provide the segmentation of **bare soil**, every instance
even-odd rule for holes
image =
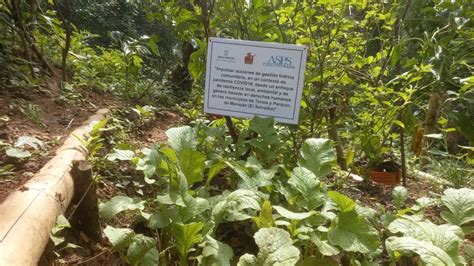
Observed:
[[[50,159],[54,156],[55,149],[60,146],[70,133],[74,129],[86,121],[88,117],[101,108],[112,108],[120,105],[120,101],[109,95],[86,89],[78,90],[79,96],[70,102],[64,100],[64,93],[60,88],[59,78],[54,77],[40,87],[12,90],[0,89],[0,140],[13,145],[19,136],[32,136],[42,141],[46,144],[44,149],[33,152],[33,156],[27,160],[19,161],[7,157],[4,151],[0,149],[0,169],[7,164],[13,165],[12,174],[0,175],[0,204],[12,192],[20,188]],[[41,124],[35,122],[21,111],[19,107],[19,101],[36,105],[41,111]]]

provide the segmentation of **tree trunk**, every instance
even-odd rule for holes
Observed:
[[[440,109],[441,97],[438,91],[434,89],[431,94],[429,99],[428,108],[426,112],[426,116],[424,124],[424,135],[433,134],[437,132],[437,122],[439,110]],[[426,155],[427,151],[433,143],[433,140],[424,136],[423,138],[422,155]],[[420,163],[422,167],[429,162],[425,159],[421,159]]]
[[[23,31],[22,32],[20,25],[17,23],[21,20],[19,8],[16,1],[12,0],[9,6],[8,3],[9,2],[5,2],[15,24],[14,27],[16,28],[13,30],[17,32],[22,44],[24,50],[25,56],[28,62],[28,66],[32,77],[35,78],[36,76],[32,63],[33,63],[28,43],[27,44],[26,38]]]
[[[65,39],[65,45],[62,51],[62,58],[61,67],[63,72],[62,77],[63,82],[66,82],[68,78],[67,67],[67,57],[69,52],[71,40],[72,30],[71,22],[72,20],[72,11],[71,4],[70,0],[64,0],[65,4],[65,7],[61,9],[59,4],[57,0],[54,0],[53,3],[57,13],[63,25],[66,34]]]
[[[102,240],[101,230],[98,211],[98,198],[96,192],[96,184],[92,177],[92,165],[86,161],[74,161],[71,173],[74,183],[74,195],[71,202],[72,206],[70,215],[71,217],[70,221],[73,228],[85,233],[88,237],[97,242],[101,242]]]
[[[346,159],[344,153],[343,146],[339,137],[336,124],[336,107],[332,107],[328,109],[329,114],[328,125],[328,134],[330,138],[334,143],[336,151],[337,161],[338,165],[340,166],[342,170],[346,171],[348,169],[347,166]]]
[[[424,133],[425,135],[429,134],[433,134],[437,132],[437,124],[438,114],[440,106],[441,98],[440,94],[436,91],[434,91],[431,95],[429,100],[428,107],[424,124]],[[432,141],[428,138],[425,137],[423,143],[424,141],[424,147],[427,148],[432,144]]]
[[[401,160],[402,170],[401,168],[403,185],[405,188],[407,185],[407,171],[406,162],[405,143],[405,130],[404,128],[400,128],[400,146]]]
[[[19,0],[11,0],[10,5],[12,17],[19,31],[19,34],[23,36],[25,40],[28,47],[31,48],[38,60],[51,74],[55,74],[54,70],[41,53],[38,49],[35,43],[35,39],[33,35],[32,35],[24,24],[21,14],[22,14]]]

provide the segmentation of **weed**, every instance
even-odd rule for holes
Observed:
[[[21,113],[27,117],[32,121],[37,124],[41,125],[45,127],[45,125],[43,122],[43,117],[44,113],[42,109],[37,105],[23,99],[18,99],[13,103],[13,107],[18,109]]]
[[[466,162],[453,156],[445,156],[441,159],[432,157],[429,158],[430,166],[430,171],[435,173],[435,175],[440,177],[451,183],[455,188],[467,187],[474,188],[474,170],[468,166]]]

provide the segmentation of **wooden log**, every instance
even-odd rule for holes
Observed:
[[[37,265],[50,237],[50,232],[55,223],[58,216],[64,213],[73,196],[74,183],[70,172],[73,160],[85,160],[84,155],[80,151],[81,143],[76,137],[85,137],[89,131],[88,127],[91,123],[100,121],[109,110],[101,109],[82,126],[73,131],[62,146],[58,149],[56,155],[30,180],[21,189],[9,195],[0,205],[0,265]]]
[[[74,184],[74,195],[71,204],[71,210],[69,215],[71,226],[76,229],[82,232],[91,239],[96,242],[102,242],[101,228],[100,224],[98,208],[98,198],[96,192],[96,187],[97,187],[92,175],[92,165],[86,161],[74,161],[71,173]]]

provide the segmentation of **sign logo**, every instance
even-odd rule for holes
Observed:
[[[295,67],[292,62],[292,58],[288,56],[284,56],[274,55],[267,60],[268,61],[262,64],[265,66],[275,67],[286,68],[290,68],[294,69]]]
[[[229,56],[229,52],[226,48],[226,50],[224,50],[223,55],[218,55],[216,59],[216,61],[233,62],[235,62],[235,57],[233,57]]]
[[[253,64],[253,59],[254,61],[255,54],[253,54],[249,52],[249,54],[248,52],[244,59],[244,63],[247,64]]]

